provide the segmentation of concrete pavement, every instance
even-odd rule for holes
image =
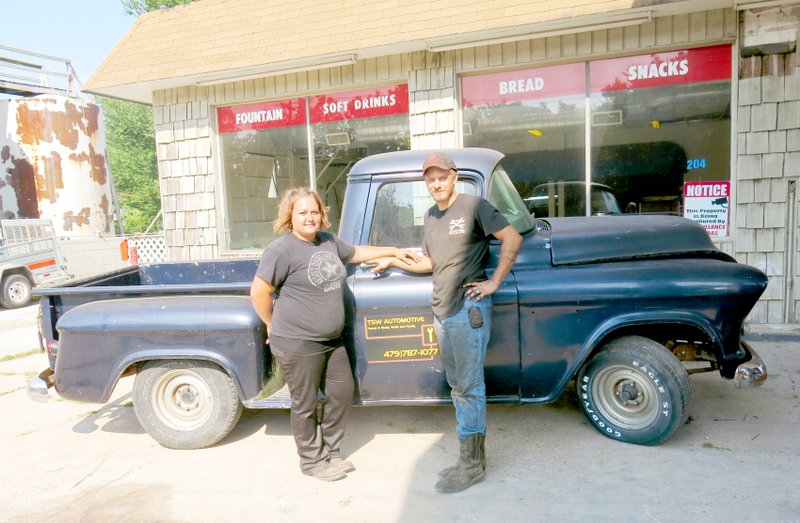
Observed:
[[[0,358],[29,352],[40,347],[36,322],[39,304],[37,303],[18,309],[8,309],[0,308]]]
[[[28,380],[48,364],[41,353],[0,363],[0,522],[154,521],[165,522],[271,521],[396,522],[570,521],[663,522],[750,521],[800,522],[800,458],[798,382],[800,378],[800,341],[757,339],[752,343],[765,361],[771,377],[760,389],[739,391],[713,373],[691,376],[695,396],[690,421],[671,440],[655,448],[618,443],[602,436],[584,419],[571,388],[557,403],[544,406],[489,406],[487,443],[488,469],[486,481],[459,494],[439,495],[433,489],[437,471],[453,462],[457,451],[451,407],[375,407],[354,409],[343,450],[358,469],[340,482],[324,483],[299,474],[287,411],[246,411],[234,431],[214,448],[179,452],[160,447],[141,429],[131,407],[131,378],[123,378],[108,405],[75,403],[53,396],[48,404],[32,403],[24,392]]]

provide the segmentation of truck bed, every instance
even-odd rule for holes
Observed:
[[[127,298],[164,296],[178,294],[224,294],[247,295],[258,264],[258,259],[238,259],[195,262],[170,262],[136,265],[92,277],[71,281],[63,286],[36,288],[34,295],[42,296],[43,306],[42,328],[47,337],[58,339],[55,323],[64,313],[82,304],[95,301]]]

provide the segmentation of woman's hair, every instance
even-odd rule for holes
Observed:
[[[275,233],[280,233],[292,230],[292,213],[295,202],[300,199],[308,197],[312,197],[316,202],[320,211],[320,229],[326,229],[331,226],[328,217],[328,211],[317,192],[307,187],[296,187],[285,191],[279,204],[278,215],[273,228]]]

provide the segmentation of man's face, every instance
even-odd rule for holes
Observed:
[[[438,167],[430,167],[425,171],[424,178],[429,191],[437,204],[441,203],[447,205],[451,203],[455,193],[455,184],[457,180],[457,173],[453,170],[445,170]]]

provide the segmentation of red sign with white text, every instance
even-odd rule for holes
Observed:
[[[262,102],[218,108],[217,113],[219,132],[224,133],[302,125],[306,123],[306,116],[305,101],[300,98],[278,101]]]
[[[731,46],[726,44],[716,46],[611,59],[590,62],[591,93],[605,92],[699,82],[725,80],[731,80]]]
[[[408,114],[408,84],[400,84],[394,86],[370,88],[353,91],[321,95],[310,98],[310,119],[312,123],[318,123],[402,114]]]
[[[472,76],[462,78],[462,101],[463,107],[470,107],[493,104],[508,103],[530,100],[556,98],[575,95],[581,95],[585,93],[585,66],[583,62],[556,66]]]

